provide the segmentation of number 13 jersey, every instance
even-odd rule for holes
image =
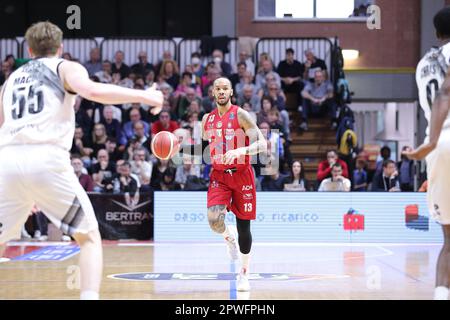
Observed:
[[[430,130],[431,108],[437,94],[440,89],[450,65],[450,43],[448,43],[439,48],[434,47],[428,51],[418,64],[416,71],[416,80],[418,88],[419,98],[420,105],[424,112],[425,117],[428,123],[426,131],[426,135],[429,136]],[[447,129],[450,128],[450,112],[444,123],[443,129]]]
[[[63,83],[58,74],[58,66],[65,60],[56,58],[41,58],[32,60],[20,67],[12,73],[6,82],[2,98],[4,118],[4,122],[0,130],[0,148],[7,145],[44,144],[56,145],[68,151],[72,147],[75,125],[75,118],[74,107],[76,95],[68,92],[64,89]]]

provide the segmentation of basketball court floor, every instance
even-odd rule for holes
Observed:
[[[254,243],[251,275],[252,290],[250,294],[236,292],[235,274],[240,268],[227,258],[225,245],[221,243],[177,243],[121,242],[104,241],[104,274],[101,292],[101,299],[203,299],[224,299],[228,300],[245,299],[400,299],[431,299],[433,295],[436,261],[440,248],[439,244],[416,245],[406,244],[310,244],[288,243]],[[71,243],[10,242],[5,254],[12,260],[0,263],[0,299],[78,299],[78,247]]]

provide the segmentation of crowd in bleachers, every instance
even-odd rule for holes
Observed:
[[[75,105],[76,127],[71,153],[73,167],[83,186],[87,191],[135,194],[138,190],[142,192],[161,190],[206,190],[211,166],[200,159],[183,154],[179,162],[159,160],[151,154],[151,138],[163,129],[185,137],[184,143],[201,144],[201,117],[216,108],[212,92],[212,82],[220,76],[229,77],[235,93],[231,101],[248,111],[265,135],[268,142],[268,151],[266,158],[277,160],[277,167],[266,169],[263,155],[255,157],[253,162],[259,190],[285,191],[365,191],[369,189],[379,191],[411,191],[413,182],[412,163],[403,158],[398,164],[382,154],[384,162],[378,163],[375,170],[369,170],[364,154],[359,154],[355,144],[351,110],[337,102],[325,62],[316,57],[312,49],[304,51],[304,62],[297,60],[293,48],[286,49],[286,59],[275,66],[269,54],[263,52],[255,63],[247,52],[240,52],[238,64],[231,66],[224,58],[222,51],[214,50],[211,57],[202,57],[198,52],[192,53],[190,63],[181,71],[169,51],[163,53],[156,64],[150,63],[146,51],[139,52],[136,63],[130,66],[124,63],[124,52],[117,51],[112,60],[102,59],[99,48],[93,48],[87,61],[81,61],[67,53],[62,56],[66,59],[78,61],[84,65],[93,81],[116,84],[120,86],[144,90],[156,83],[165,96],[163,110],[156,116],[149,112],[150,106],[138,104],[104,105],[87,100],[79,96]],[[292,143],[291,129],[308,130],[307,120],[311,115],[324,116],[331,120],[330,129],[338,131],[337,151],[329,151],[317,170],[317,181],[305,181],[302,161],[293,159],[290,149]],[[14,57],[10,55],[3,61],[0,76],[0,86],[17,66]],[[302,120],[296,129],[287,108],[288,96],[293,97],[297,107],[293,110]],[[338,159],[339,153],[345,160]]]

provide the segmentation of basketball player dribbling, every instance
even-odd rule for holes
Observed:
[[[416,77],[419,93],[420,104],[423,110],[429,125],[427,129],[425,142],[415,150],[403,153],[411,159],[420,160],[426,158],[427,166],[428,185],[427,198],[430,215],[442,226],[444,237],[444,244],[438,259],[436,275],[436,286],[434,296],[435,300],[447,300],[449,296],[450,274],[450,179],[449,171],[450,157],[450,48],[450,6],[438,12],[434,18],[437,37],[441,42],[440,48],[432,48],[422,59],[417,66]]]
[[[231,97],[233,93],[231,82],[226,78],[219,78],[214,81],[213,92],[217,108],[202,118],[202,125],[203,139],[209,142],[212,170],[207,197],[208,219],[210,227],[213,231],[222,235],[226,242],[230,258],[237,261],[240,255],[242,267],[237,278],[237,291],[250,291],[249,276],[249,267],[252,238],[250,227],[250,221],[256,219],[256,201],[255,178],[250,162],[250,156],[267,150],[267,145],[264,136],[252,119],[248,112],[237,106],[231,104]],[[235,214],[237,227],[225,224],[225,218],[227,211],[231,211]]]
[[[163,95],[153,87],[148,90],[135,90],[108,84],[96,83],[90,80],[87,71],[81,64],[61,59],[62,49],[62,31],[55,25],[49,22],[40,22],[30,26],[25,35],[32,60],[12,73],[0,91],[0,226],[0,258],[6,241],[19,237],[21,228],[34,204],[41,208],[53,224],[75,239],[80,247],[79,267],[80,271],[81,299],[98,299],[102,275],[102,245],[94,210],[86,193],[80,184],[71,166],[69,152],[71,148],[75,127],[74,105],[77,94],[89,100],[105,104],[120,104],[137,102],[153,106],[152,113],[156,114],[162,109]]]

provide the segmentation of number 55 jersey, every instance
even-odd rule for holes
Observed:
[[[2,98],[3,106],[4,122],[0,130],[0,148],[7,145],[36,144],[48,144],[58,146],[68,151],[71,147],[74,135],[75,123],[74,107],[76,95],[65,90],[64,85],[58,74],[58,67],[64,59],[56,58],[38,58],[30,61],[13,72],[5,83],[5,87]]]

